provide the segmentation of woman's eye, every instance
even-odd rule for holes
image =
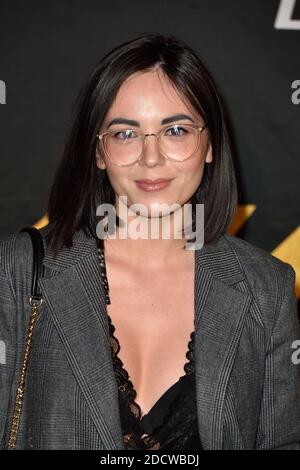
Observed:
[[[124,130],[116,132],[113,135],[113,137],[119,140],[126,140],[134,136],[134,131],[133,131],[129,129],[128,130]]]
[[[167,131],[168,135],[176,137],[176,136],[180,136],[184,135],[189,132],[188,131],[187,129],[181,126],[174,126],[171,128],[167,129]]]

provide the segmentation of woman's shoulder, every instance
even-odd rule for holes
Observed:
[[[30,237],[24,232],[13,232],[13,233],[6,235],[0,237],[0,262],[2,266],[5,270],[9,268],[14,262],[16,258],[22,262],[22,260],[26,261],[27,258],[30,257],[32,249],[32,243]]]
[[[33,249],[31,240],[27,233],[13,232],[13,233],[6,235],[0,237],[0,269],[1,285],[8,283],[11,287],[14,293],[16,289],[16,279],[26,275],[32,262],[32,255]]]
[[[236,258],[239,263],[241,268],[244,272],[247,279],[253,286],[273,290],[277,287],[285,284],[287,280],[294,283],[296,274],[294,268],[288,263],[276,257],[271,253],[260,247],[255,245],[250,242],[233,235],[227,234],[222,235],[234,253]]]
[[[44,249],[44,263],[53,265],[55,264],[56,268],[62,269],[68,267],[81,261],[92,254],[96,253],[96,244],[95,239],[88,234],[82,229],[77,230],[74,234],[72,239],[72,243],[70,247],[63,246],[57,254],[49,244],[48,235],[49,233],[48,226],[37,229],[41,237]],[[33,246],[31,238],[28,233],[19,231],[4,236],[0,236],[0,265],[6,274],[10,273],[14,273],[19,270],[22,271],[26,270],[28,266],[32,266]]]

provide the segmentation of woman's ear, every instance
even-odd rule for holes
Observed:
[[[209,141],[208,144],[207,149],[205,162],[207,163],[211,163],[213,161],[212,148],[211,144]]]
[[[96,152],[96,163],[98,168],[102,170],[106,169],[106,165],[104,160],[97,149]]]

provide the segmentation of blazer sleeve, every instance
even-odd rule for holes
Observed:
[[[289,264],[283,263],[285,270],[282,277],[282,287],[280,307],[273,327],[266,354],[264,383],[256,443],[256,448],[264,450],[269,449],[277,450],[282,449],[300,449],[300,348],[299,344],[300,336],[300,329],[295,291],[295,271]]]
[[[3,267],[0,264],[0,448],[3,448],[4,431],[7,424],[8,416],[9,403],[11,392],[15,366],[16,342],[16,304],[13,289],[7,276],[4,271]]]

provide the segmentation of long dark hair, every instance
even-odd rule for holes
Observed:
[[[96,208],[99,204],[115,204],[115,194],[105,170],[99,170],[96,164],[95,154],[96,150],[96,135],[122,83],[135,72],[150,70],[158,66],[181,94],[186,97],[188,102],[203,118],[207,124],[213,155],[213,163],[205,163],[203,178],[191,201],[193,207],[198,203],[204,203],[205,212],[204,227],[204,244],[212,243],[224,233],[231,222],[237,206],[238,193],[230,143],[223,104],[215,82],[206,67],[195,52],[181,40],[175,37],[150,32],[139,36],[114,48],[101,59],[88,77],[75,102],[72,125],[64,148],[63,157],[58,168],[50,193],[47,210],[49,221],[46,231],[47,241],[57,253],[63,246],[71,247],[74,233],[81,228],[88,236],[96,237],[96,227],[97,223]]]

